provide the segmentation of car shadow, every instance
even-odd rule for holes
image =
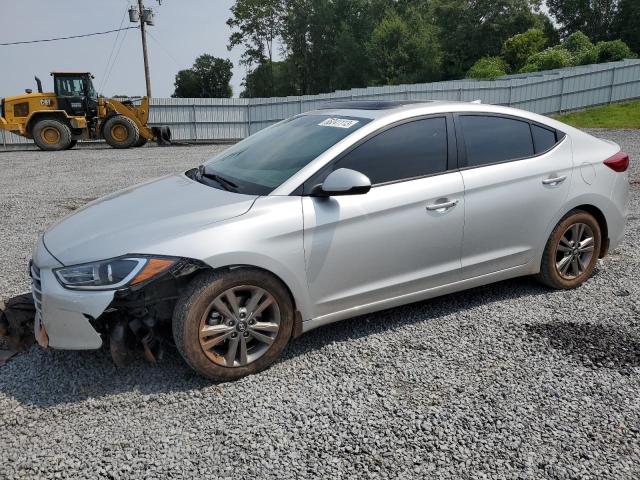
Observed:
[[[140,357],[124,368],[115,367],[107,348],[94,351],[58,351],[34,346],[0,368],[0,392],[11,397],[22,404],[42,407],[80,402],[92,398],[99,398],[134,391],[142,395],[151,395],[174,392],[187,392],[223,386],[201,377],[188,367],[174,348],[168,348],[162,361],[157,365],[151,365]],[[481,305],[526,297],[550,294],[548,290],[530,278],[525,277],[484,286],[462,292],[358,317],[321,327],[303,335],[289,344],[279,362],[284,362],[336,342],[344,342],[395,329],[409,324],[436,320]],[[566,334],[566,344],[570,343],[570,334]],[[543,328],[536,335],[545,335]]]
[[[617,327],[587,323],[565,322],[560,321],[526,326],[525,327],[530,336],[539,340],[546,340],[551,347],[567,354],[585,366],[592,369],[606,368],[615,369],[624,374],[630,374],[633,367],[640,367],[640,339]]]

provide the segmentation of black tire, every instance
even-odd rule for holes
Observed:
[[[67,150],[71,150],[72,149],[76,146],[78,141],[76,140],[71,140],[71,141],[68,147],[67,146]]]
[[[136,148],[142,147],[147,144],[148,140],[145,138],[141,136],[140,135],[138,142],[133,146]]]
[[[546,244],[541,263],[541,268],[537,278],[543,284],[554,289],[574,289],[583,284],[593,273],[600,253],[602,240],[600,226],[593,216],[583,210],[573,210],[563,217],[553,230]],[[573,241],[567,241],[568,236],[572,236],[573,228],[579,229],[582,224],[585,228],[587,237],[594,239],[587,244],[591,245],[583,247],[583,251],[592,247],[591,251],[580,254],[580,246],[585,242],[580,242],[576,246],[572,245]],[[567,272],[563,274],[559,265],[567,265]],[[571,259],[576,259],[575,263]]]
[[[47,151],[55,151],[66,150],[72,141],[71,136],[71,131],[68,125],[56,119],[42,119],[35,124],[32,133],[35,144],[42,150]]]
[[[121,115],[115,115],[107,120],[102,127],[102,134],[108,144],[112,147],[118,149],[125,149],[133,147],[139,140],[139,130],[136,124],[130,119]]]
[[[285,286],[271,275],[260,270],[247,268],[220,272],[205,272],[195,277],[182,294],[174,309],[172,325],[175,344],[186,362],[198,373],[210,379],[228,381],[235,380],[248,375],[257,373],[267,368],[278,358],[290,339],[294,323],[294,312],[293,303]],[[224,366],[211,359],[211,352],[206,353],[200,339],[203,319],[209,318],[209,309],[216,298],[232,288],[241,288],[248,285],[259,288],[270,294],[279,314],[279,328],[271,344],[266,349],[257,359],[243,366]],[[223,341],[222,346],[231,343],[231,339]],[[234,327],[232,335],[238,336]],[[246,331],[238,327],[238,332]],[[224,327],[226,319],[221,320]],[[262,345],[256,341],[253,345]]]

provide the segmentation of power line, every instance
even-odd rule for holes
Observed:
[[[113,59],[113,61],[104,79],[104,88],[106,89],[112,72],[117,63],[117,60],[126,38],[128,31],[125,31],[125,32],[121,38],[120,44]]]
[[[106,31],[80,35],[71,36],[46,39],[26,41],[4,43],[0,43],[0,46],[4,46],[24,44],[29,44],[55,41],[87,37],[106,34],[113,33],[125,30],[136,29],[140,27],[128,27],[122,28]]]
[[[106,74],[108,70],[120,36],[120,29],[121,29],[127,14],[128,8],[124,10],[124,11],[119,27],[118,26],[119,31],[117,32],[116,37],[111,50],[107,63],[103,72],[102,78],[99,91],[102,92],[104,85],[104,79],[106,78]]]
[[[170,59],[174,61],[179,68],[181,65],[178,61],[171,53],[167,48],[165,48],[163,44],[149,31],[147,31],[147,33],[156,43],[164,52]]]

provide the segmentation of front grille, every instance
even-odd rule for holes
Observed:
[[[32,280],[32,293],[34,301],[37,316],[40,321],[42,317],[42,290],[40,274],[40,269],[36,265],[32,263],[30,271]]]

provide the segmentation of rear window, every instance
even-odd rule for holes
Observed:
[[[556,143],[556,132],[533,124],[532,123],[531,128],[534,144],[536,154],[542,153],[548,150],[553,147]]]
[[[472,167],[529,157],[534,155],[534,147],[530,127],[528,122],[503,117],[474,115],[461,115],[461,120],[467,156],[467,166]]]

